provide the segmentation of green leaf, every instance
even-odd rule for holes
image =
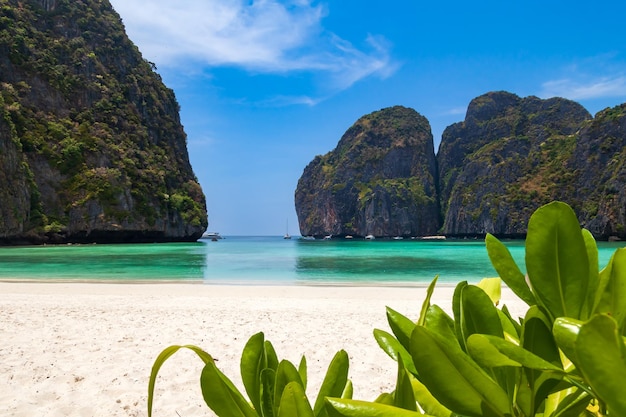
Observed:
[[[523,366],[527,368],[553,372],[557,374],[566,374],[560,367],[554,365],[540,357],[519,346],[498,337],[479,334],[473,334],[468,340],[468,348],[471,353],[473,358],[477,359],[478,363],[483,364],[488,367],[509,366]]]
[[[473,334],[467,339],[467,350],[469,355],[480,365],[484,368],[491,368],[508,366],[517,367],[521,367],[520,363],[513,360],[504,354],[502,354],[494,344],[485,335]]]
[[[276,371],[271,368],[264,368],[261,372],[260,376],[262,389],[260,397],[260,402],[261,410],[260,414],[264,417],[273,417],[276,413],[278,405],[274,400],[275,396],[274,392],[276,376]]]
[[[501,278],[483,278],[476,286],[485,292],[489,297],[493,304],[497,306],[501,299]]]
[[[528,224],[528,230],[526,242],[526,264],[530,283],[537,298],[547,310],[552,320],[558,317],[565,317],[580,318],[586,303],[587,293],[589,286],[589,262],[587,254],[587,249],[579,223],[573,210],[565,203],[553,202],[538,209],[531,217]]]
[[[600,399],[606,403],[611,414],[626,416],[626,395],[624,395],[624,387],[626,387],[626,362],[624,342],[618,330],[617,322],[607,315],[602,314],[593,317],[581,326],[575,345],[578,361],[579,369]]]
[[[394,394],[394,406],[413,411],[417,411],[417,406],[412,384],[401,357],[398,360],[398,367],[396,384],[396,388]]]
[[[292,382],[296,382],[304,388],[304,386],[301,379],[301,375],[292,363],[286,360],[282,360],[278,365],[276,373],[274,391],[274,402],[275,406],[279,406],[283,392],[283,391],[288,384]]]
[[[416,325],[414,322],[405,316],[389,307],[387,307],[386,310],[388,323],[392,331],[401,345],[408,349],[409,347],[409,343],[412,332]]]
[[[438,334],[443,338],[455,343],[460,348],[455,332],[455,323],[451,317],[442,309],[436,305],[431,305],[428,310],[424,326],[433,332]]]
[[[561,366],[561,361],[560,354],[552,333],[549,320],[543,312],[534,305],[527,311],[522,328],[522,347],[534,354],[542,358],[555,366]]]
[[[264,343],[265,355],[267,363],[267,367],[271,369],[276,370],[279,362],[274,348],[271,342],[267,340]]]
[[[413,388],[415,399],[424,412],[435,417],[452,417],[453,413],[439,402],[430,392],[422,382],[410,375],[409,376]]]
[[[348,400],[333,398],[327,398],[327,406],[329,417],[414,417],[423,416],[430,417],[415,411],[411,411],[380,403],[354,400]]]
[[[378,403],[393,406],[394,404],[394,398],[393,394],[389,393],[381,393],[373,402]]]
[[[467,339],[470,335],[477,333],[482,334],[487,334],[500,337],[504,336],[501,322],[496,308],[486,293],[481,289],[472,285],[466,285],[460,292],[460,325],[464,343]]]
[[[525,318],[523,326],[522,347],[546,361],[559,368],[562,368],[560,353],[552,334],[550,326],[549,319],[540,310],[537,306],[533,306],[528,311]],[[555,378],[553,373],[546,373],[536,368],[528,367],[525,370],[526,377],[532,393],[531,413],[535,413],[553,388],[559,383],[560,378]]]
[[[582,229],[582,233],[586,248],[589,265],[589,281],[587,295],[587,302],[585,306],[585,314],[580,318],[588,318],[594,311],[596,303],[596,295],[598,292],[598,288],[600,284],[599,277],[599,265],[597,244],[592,234],[587,229]]]
[[[352,399],[354,390],[352,381],[348,379],[341,396],[342,399]]]
[[[151,417],[153,404],[153,397],[156,380],[159,371],[165,361],[180,349],[188,349],[194,352],[202,359],[205,364],[213,361],[212,357],[207,353],[198,347],[191,345],[179,346],[181,345],[174,345],[168,347],[161,352],[156,359],[151,371],[149,381],[147,405],[148,411],[148,416]]]
[[[296,382],[290,382],[285,388],[282,395],[278,409],[277,417],[314,417],[314,414],[306,395],[302,386]]]
[[[231,381],[217,369],[214,362],[211,361],[205,365],[202,371],[200,381],[201,388],[204,400],[217,416],[222,417],[258,417],[257,412],[251,408],[249,404],[239,391],[235,388]]]
[[[398,342],[398,341],[394,336],[387,332],[379,329],[373,329],[374,337],[381,349],[391,357],[394,361],[398,361],[398,358],[401,357],[409,371],[413,373],[417,373],[410,354],[408,350]]]
[[[300,361],[298,368],[298,372],[300,376],[302,382],[302,386],[306,391],[307,385],[307,362],[305,356],[303,355]]]
[[[488,255],[494,268],[501,278],[514,293],[529,305],[536,305],[535,297],[527,284],[525,276],[520,270],[510,253],[507,247],[491,234],[487,234],[485,241]]]
[[[416,324],[422,326],[425,324],[426,316],[427,312],[430,307],[430,303],[438,278],[438,274],[431,282],[428,287],[426,297],[422,305],[420,316]],[[410,333],[408,333],[409,339],[412,332],[412,328]]]
[[[626,319],[626,248],[620,248],[615,251],[606,267],[601,273],[602,277],[601,281],[605,282],[598,305],[595,309],[595,313],[605,313],[609,314],[616,320],[619,329],[623,329]]]
[[[566,356],[577,366],[578,362],[575,346],[576,340],[582,326],[582,321],[565,317],[555,319],[552,331],[556,343]]]
[[[265,352],[264,334],[261,331],[250,338],[244,348],[241,359],[240,366],[242,381],[249,398],[254,408],[261,413],[261,396],[262,390],[261,371],[267,367],[267,362]]]
[[[421,381],[441,404],[455,413],[471,417],[479,417],[510,416],[511,412],[507,394],[477,365],[462,351],[452,342],[442,339],[425,327],[417,326],[413,333],[411,341],[411,353]]]
[[[320,388],[313,410],[316,417],[324,416],[325,410],[324,406],[326,397],[341,397],[348,380],[349,359],[347,354],[344,350],[340,350],[334,357],[331,362]]]

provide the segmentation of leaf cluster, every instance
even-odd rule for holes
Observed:
[[[150,376],[148,400],[148,416],[151,417],[156,378],[163,363],[179,349],[186,348],[196,353],[205,364],[201,374],[200,383],[203,397],[207,405],[220,417],[329,417],[325,406],[325,397],[335,397],[352,398],[352,386],[348,378],[349,359],[346,352],[342,350],[335,355],[330,364],[315,401],[311,403],[306,395],[307,381],[307,362],[303,355],[297,368],[289,360],[279,360],[272,344],[264,338],[264,333],[257,333],[249,339],[243,350],[240,366],[242,380],[248,400],[218,368],[210,355],[196,346],[169,346],[157,357]]]
[[[303,394],[306,384],[305,372],[277,359],[271,345],[259,334],[251,338],[242,355],[242,379],[250,399],[247,403],[204,352],[198,353],[206,362],[201,382],[205,402],[221,417],[271,415],[358,417],[430,416],[435,417],[620,417],[626,415],[626,341],[626,248],[617,250],[606,267],[599,271],[597,246],[590,232],[581,228],[571,207],[563,203],[553,202],[538,209],[529,220],[525,262],[528,276],[521,272],[505,245],[489,234],[486,239],[487,251],[499,278],[486,279],[474,286],[462,281],[456,286],[452,301],[452,315],[430,302],[437,280],[431,282],[417,320],[413,320],[388,307],[387,318],[391,332],[375,328],[374,336],[378,344],[397,364],[397,379],[394,391],[382,394],[373,402],[352,399],[347,381],[347,358],[342,350],[333,360],[313,408]],[[514,318],[506,306],[499,307],[502,280],[529,307],[523,318]],[[151,414],[154,380],[162,362],[180,347],[170,347],[159,356],[151,377],[148,408]],[[291,414],[281,414],[282,401],[289,401]],[[292,383],[293,394],[285,388]]]

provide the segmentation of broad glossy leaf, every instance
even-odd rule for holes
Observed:
[[[589,415],[587,414],[583,414],[592,399],[591,395],[582,390],[579,389],[567,395],[568,391],[564,391],[564,396],[559,397],[545,408],[549,411],[555,410],[549,415],[552,417],[579,417]],[[554,396],[554,394],[549,397],[547,402],[550,403]]]
[[[279,364],[276,371],[274,390],[274,402],[275,406],[279,405],[285,388],[289,383],[294,382],[298,383],[299,385],[303,386],[300,374],[293,364],[286,360],[282,360]]]
[[[582,321],[570,318],[563,317],[555,319],[552,331],[555,340],[558,346],[569,359],[577,366],[577,355],[575,347],[575,343],[583,323]]]
[[[522,328],[518,320],[515,320],[512,316],[506,305],[503,305],[499,311],[499,315],[502,325],[504,332],[509,334],[509,336],[519,340],[521,336],[521,332]]]
[[[174,345],[168,347],[161,352],[156,359],[151,371],[151,374],[149,379],[148,396],[147,402],[148,414],[149,417],[152,415],[153,401],[153,397],[156,380],[159,371],[165,361],[180,349],[189,349],[196,353],[202,360],[205,364],[213,361],[212,357],[203,350],[198,347],[191,345],[179,346],[181,345]]]
[[[455,323],[451,317],[442,309],[436,305],[431,305],[429,308],[427,313],[424,327],[428,328],[431,331],[438,334],[443,338],[456,343],[458,347],[459,347],[455,333]]]
[[[417,411],[417,406],[412,384],[401,357],[398,359],[398,367],[396,384],[396,388],[394,392],[394,406],[413,411]]]
[[[271,368],[264,368],[260,374],[262,389],[260,397],[261,415],[265,417],[274,417],[276,414],[278,403],[275,403],[275,395],[274,391],[276,378],[276,371]]]
[[[418,412],[407,410],[389,405],[380,403],[354,400],[348,400],[333,398],[327,398],[327,405],[328,413],[330,417],[421,417],[431,417]]]
[[[485,241],[488,255],[494,268],[498,273],[500,277],[514,293],[530,306],[536,304],[535,297],[527,284],[525,275],[520,270],[510,253],[507,247],[491,234],[487,234]]]
[[[523,326],[522,346],[530,352],[557,367],[562,368],[560,353],[552,334],[550,326],[549,320],[545,315],[537,306],[533,306],[528,311],[525,318]],[[532,414],[536,412],[552,389],[558,385],[560,377],[555,377],[554,373],[547,373],[537,368],[527,367],[525,372],[528,383],[531,388],[534,407]]]
[[[394,402],[394,398],[393,394],[389,393],[382,393],[373,401],[376,403],[384,404],[388,405],[393,406]]]
[[[499,278],[483,278],[476,286],[482,290],[487,294],[494,305],[499,305],[501,298],[501,284],[502,280]]]
[[[561,360],[558,348],[552,334],[551,325],[547,316],[538,308],[534,306],[527,311],[523,325],[522,340],[522,347],[552,364],[552,365],[561,367]]]
[[[345,386],[341,396],[342,399],[352,399],[354,390],[352,380],[348,379]]]
[[[626,350],[622,337],[618,330],[617,322],[612,318],[606,315],[596,315],[582,325],[575,346],[579,368],[596,393],[608,406],[610,412],[620,416],[626,416],[626,397],[625,393],[626,381]]]
[[[296,382],[290,382],[285,388],[282,395],[278,409],[277,417],[314,417],[314,414],[306,395],[301,385]]]
[[[416,325],[417,324],[405,316],[389,307],[386,308],[387,315],[387,319],[391,329],[394,334],[399,342],[407,349],[409,348],[409,343],[412,332]]]
[[[267,340],[264,343],[266,361],[267,365],[266,366],[271,369],[276,370],[278,366],[279,363],[277,355],[273,346],[271,342]]]
[[[305,356],[303,355],[300,361],[298,368],[298,372],[300,375],[302,382],[302,386],[305,390],[306,392],[307,386],[307,380],[308,376],[307,369],[307,364]]]
[[[467,350],[469,355],[480,365],[484,368],[492,368],[508,366],[515,367],[521,367],[520,363],[513,360],[506,355],[500,352],[497,347],[492,344],[490,340],[485,335],[475,334],[469,337],[467,341]]]
[[[547,310],[553,320],[558,317],[565,317],[580,318],[587,300],[587,293],[589,286],[589,264],[585,242],[579,223],[573,210],[566,203],[554,202],[539,208],[531,217],[528,224],[528,230],[526,242],[526,264],[529,280],[536,297]]]
[[[214,412],[217,416],[224,417],[258,417],[257,412],[250,406],[248,402],[234,386],[230,380],[217,369],[214,362],[209,362],[204,367],[201,374],[200,383],[203,396],[206,403]]]
[[[462,290],[469,285],[466,281],[462,281],[457,284],[454,291],[453,295],[452,304],[452,308],[454,320],[454,331],[456,335],[459,345],[463,349],[465,349],[465,338],[463,337],[462,324],[461,299]]]
[[[468,348],[472,354],[472,358],[481,358],[476,361],[489,367],[506,366],[521,366],[534,369],[553,372],[557,374],[566,374],[560,367],[556,366],[523,348],[501,338],[488,335],[474,334],[468,340]]]
[[[417,402],[426,414],[436,417],[452,417],[453,413],[439,402],[430,392],[423,383],[411,375],[409,375],[413,389],[414,395]]]
[[[381,349],[391,357],[394,361],[398,361],[398,357],[400,356],[405,364],[408,370],[413,373],[417,372],[413,363],[412,357],[407,349],[399,343],[395,337],[387,332],[376,328],[373,332],[376,340]]]
[[[589,281],[587,295],[587,301],[584,309],[584,313],[581,318],[586,319],[593,313],[599,285],[599,265],[597,244],[592,234],[586,229],[582,229],[582,234],[585,244],[589,265],[589,273],[588,277]]]
[[[251,337],[246,344],[243,351],[240,363],[240,368],[243,385],[250,400],[256,410],[261,410],[261,391],[262,393],[261,371],[267,367],[267,362],[265,352],[264,334],[260,332]]]
[[[349,361],[347,353],[343,350],[339,350],[334,357],[331,362],[320,388],[313,410],[316,417],[323,416],[325,412],[324,406],[326,397],[341,397],[348,380]]]
[[[417,322],[417,325],[425,325],[426,315],[428,310],[430,306],[430,302],[438,279],[438,274],[431,282],[428,287],[426,297],[422,304],[422,307],[420,312],[420,316]],[[409,334],[409,340],[410,338],[410,332]],[[411,331],[412,333],[412,328]]]
[[[597,313],[605,313],[609,314],[617,321],[619,330],[623,328],[626,317],[626,248],[620,248],[615,251],[610,260],[607,266],[602,272],[603,277],[602,281],[607,282],[604,287],[598,304],[595,311]]]
[[[487,334],[503,338],[503,330],[497,310],[488,296],[482,289],[472,285],[467,285],[460,291],[460,310],[461,328],[464,341],[466,342],[468,337],[474,334]]]
[[[455,413],[471,417],[479,417],[510,416],[511,412],[507,395],[470,357],[449,341],[443,340],[425,327],[417,326],[413,333],[411,341],[411,353],[421,381],[441,404]]]

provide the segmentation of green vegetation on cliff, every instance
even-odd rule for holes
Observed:
[[[120,241],[151,240],[193,240],[200,236],[208,224],[204,196],[189,164],[185,134],[179,120],[179,107],[172,91],[164,86],[153,65],[145,60],[126,36],[121,20],[108,1],[82,0],[29,1],[23,2],[3,0],[0,10],[0,110],[3,116],[0,122],[0,135],[10,139],[20,163],[4,192],[3,212],[19,206],[11,196],[20,183],[26,183],[30,204],[14,216],[16,228],[0,230],[0,237],[7,241],[86,240]]]
[[[438,201],[436,183],[436,169],[430,125],[426,119],[412,109],[396,106],[371,113],[361,118],[344,133],[335,150],[323,156],[317,156],[306,168],[296,191],[296,208],[300,221],[301,233],[314,236],[335,235],[415,236],[435,233],[438,227]]]

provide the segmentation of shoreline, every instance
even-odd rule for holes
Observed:
[[[392,390],[395,384],[396,365],[378,346],[372,334],[374,327],[389,331],[384,308],[388,306],[412,319],[417,319],[427,287],[352,286],[208,285],[188,284],[138,283],[12,282],[0,281],[0,352],[3,358],[0,368],[0,385],[7,387],[0,394],[0,415],[23,417],[35,415],[57,416],[80,415],[145,416],[148,380],[154,360],[161,351],[171,345],[195,345],[217,358],[217,366],[243,392],[239,370],[241,352],[249,337],[262,330],[280,357],[298,363],[303,353],[307,359],[309,375],[308,395],[314,399],[330,361],[338,350],[345,349],[350,357],[350,376],[354,385],[354,398],[373,401],[380,393]],[[199,383],[202,362],[192,352],[180,350],[165,363],[157,380],[154,404],[154,416],[208,416],[213,415],[202,399]],[[431,301],[449,312],[454,285],[441,284],[436,287]],[[514,315],[525,311],[524,306],[506,287],[502,289],[502,298]]]

